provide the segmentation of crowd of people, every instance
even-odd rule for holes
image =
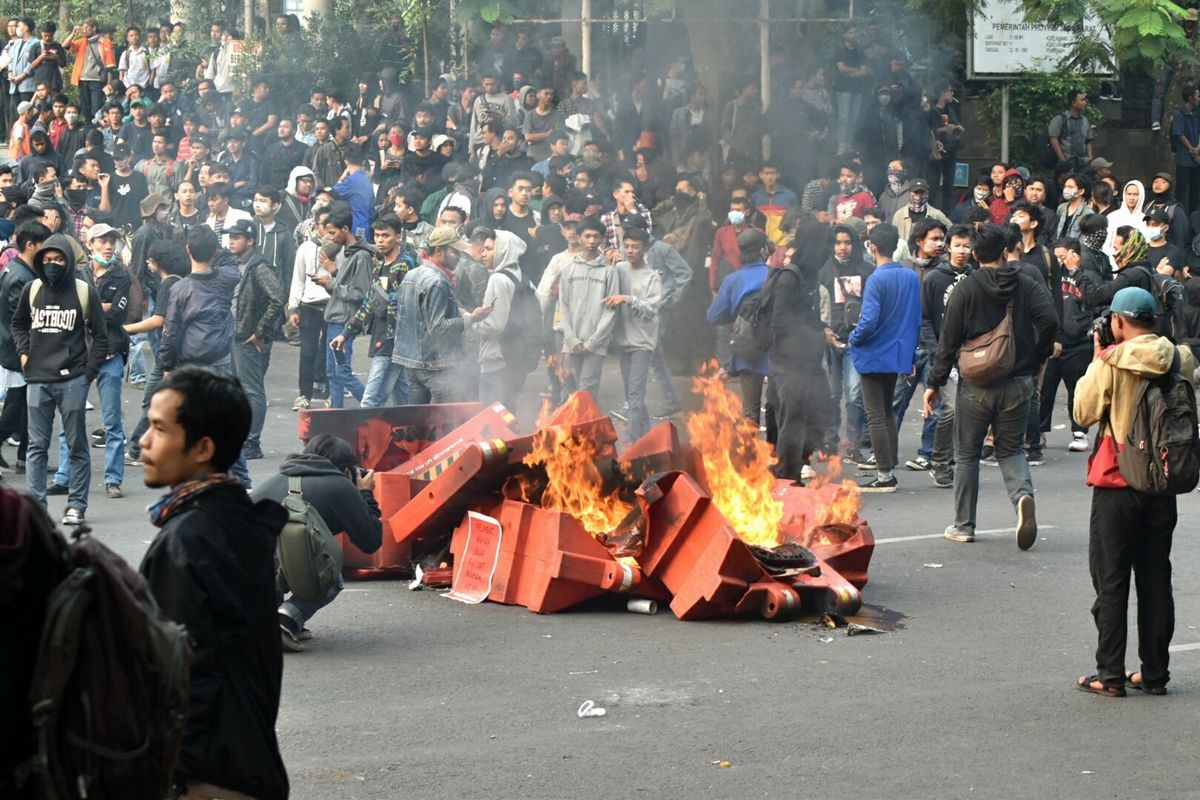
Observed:
[[[607,360],[619,366],[628,442],[684,407],[671,371],[712,357],[741,393],[745,414],[776,448],[775,475],[802,484],[834,455],[863,470],[863,492],[895,493],[901,465],[954,492],[950,541],[974,541],[980,464],[998,467],[1015,510],[1017,546],[1027,550],[1037,539],[1032,470],[1044,462],[1059,383],[1066,388],[1072,452],[1093,452],[1088,481],[1096,490],[1092,564],[1102,645],[1098,674],[1079,686],[1100,693],[1124,692],[1124,620],[1131,562],[1145,569],[1142,670],[1130,684],[1164,688],[1170,635],[1169,546],[1176,502],[1132,490],[1115,468],[1114,435],[1127,430],[1129,409],[1111,387],[1171,372],[1176,347],[1200,341],[1200,280],[1193,278],[1200,91],[1188,85],[1171,128],[1181,171],[1119,182],[1113,161],[1094,155],[1084,93],[1073,91],[1046,131],[1057,165],[1044,176],[997,162],[959,195],[953,167],[965,136],[950,83],[918,86],[903,55],[851,24],[825,67],[795,79],[765,113],[753,79],[717,110],[682,58],[662,76],[634,75],[624,93],[608,97],[578,66],[563,41],[494,25],[470,79],[432,78],[425,98],[390,65],[361,80],[357,93],[314,85],[307,103],[284,108],[263,76],[241,95],[230,80],[231,28],[215,21],[208,31],[210,55],[199,63],[174,63],[189,32],[180,24],[116,32],[84,21],[59,45],[54,24],[14,20],[4,52],[10,162],[0,167],[0,357],[6,393],[0,427],[37,502],[65,495],[64,526],[85,523],[92,478],[90,448],[104,449],[104,493],[119,500],[127,468],[144,469],[147,484],[171,489],[152,511],[161,530],[142,567],[167,614],[201,614],[180,598],[197,562],[225,557],[180,528],[185,515],[217,541],[234,535],[203,509],[241,520],[287,495],[294,480],[365,551],[380,546],[379,510],[346,442],[318,438],[247,498],[249,461],[261,458],[271,352],[281,341],[299,348],[295,409],[416,403],[499,401],[514,409],[532,374],[554,404],[576,389],[599,393]],[[261,798],[287,791],[277,757],[211,774],[202,753],[184,750],[182,785],[212,783]],[[248,591],[271,608],[245,624],[280,628],[287,649],[301,649],[316,603]],[[899,434],[919,384],[923,417],[915,453],[905,459]],[[279,664],[256,644],[244,655],[259,666],[277,707]],[[141,391],[141,418],[127,435],[121,396]],[[1156,541],[1119,545],[1153,517]],[[101,427],[88,431],[88,394],[96,384]],[[46,473],[56,416],[61,420],[56,473]],[[369,367],[360,377],[353,352],[360,336]],[[269,559],[268,549],[244,545],[246,559]],[[278,515],[262,511],[264,538]],[[266,724],[263,753],[276,745]]]

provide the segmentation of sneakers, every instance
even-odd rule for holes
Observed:
[[[1086,433],[1080,432],[1075,432],[1071,441],[1067,448],[1068,452],[1087,452],[1090,448],[1090,444]]]
[[[137,467],[143,467],[144,463],[140,458],[140,453],[135,453],[131,451],[127,451],[124,462],[126,466]]]
[[[1045,461],[1042,450],[1039,448],[1030,448],[1027,452],[1027,459],[1029,466],[1039,466],[1044,465]]]
[[[960,529],[953,525],[946,527],[944,532],[944,536],[947,540],[964,543],[971,543],[975,541],[975,536],[974,532],[967,532]]]
[[[896,478],[893,477],[887,480],[877,478],[869,482],[860,485],[860,491],[866,493],[896,493],[898,483]]]
[[[1161,122],[1156,121],[1152,123],[1151,128],[1152,131],[1157,132],[1161,131],[1162,127]]]
[[[246,460],[257,460],[265,458],[261,446],[246,444],[243,449],[243,454]]]
[[[917,455],[916,457],[910,459],[905,462],[905,467],[910,470],[917,471],[925,471],[930,469],[931,463],[927,458],[921,455]]]
[[[876,456],[872,453],[869,457],[863,458],[856,462],[860,472],[867,473],[878,471]]]
[[[985,466],[998,467],[998,461],[995,456],[995,451],[993,446],[989,445],[985,445],[981,452],[980,464]]]
[[[26,462],[23,460],[17,460],[13,468],[14,474],[26,474]]]
[[[954,484],[954,470],[948,465],[937,465],[930,470],[930,474],[936,487],[941,488],[952,488]]]
[[[46,490],[46,496],[64,496],[69,494],[69,487],[51,480],[50,484]]]
[[[309,398],[302,395],[300,395],[293,401],[292,410],[295,411],[304,410],[310,408],[311,403]]]
[[[106,497],[113,499],[123,499],[125,496],[120,486],[116,484],[106,484],[105,491]]]
[[[85,519],[85,515],[83,511],[75,508],[68,508],[62,520],[61,524],[65,526],[78,526],[83,524]]]
[[[301,624],[297,622],[295,618],[281,607],[277,614],[282,645],[285,651],[292,652],[301,652],[305,649],[302,643],[303,629]]]
[[[1017,545],[1021,551],[1030,549],[1037,540],[1037,526],[1035,516],[1035,504],[1033,495],[1023,495],[1018,499],[1017,506],[1018,521],[1016,531],[1016,539]]]
[[[801,473],[801,479],[806,481],[816,478],[816,471],[809,465],[806,464],[802,466]]]

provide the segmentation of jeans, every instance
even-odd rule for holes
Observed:
[[[352,370],[353,338],[346,338],[343,344],[343,349],[340,353],[326,347],[325,354],[325,363],[329,386],[329,407],[341,409],[344,405],[344,396],[347,391],[361,403],[365,387]],[[326,330],[326,341],[331,341],[345,330],[344,324],[328,323]]]
[[[857,124],[864,96],[858,93],[836,92],[835,96],[836,102],[837,124],[836,130],[837,142],[837,150],[839,154],[847,152],[851,149],[852,140]]]
[[[939,400],[937,406],[937,420],[930,460],[934,466],[950,466],[954,458],[955,410],[957,401],[958,379],[956,371],[952,371],[948,381],[939,392]]]
[[[147,364],[144,345],[148,343],[148,333],[139,333],[132,336],[130,342],[129,381],[134,382],[145,381],[147,374]]]
[[[1175,626],[1175,610],[1172,592],[1170,555],[1177,518],[1177,505],[1175,496],[1151,496],[1128,488],[1110,489],[1094,488],[1091,510],[1089,545],[1089,566],[1096,597],[1092,610],[1098,633],[1096,657],[1098,679],[1114,687],[1124,683],[1130,572],[1132,568],[1137,597],[1137,619],[1140,665],[1144,685],[1152,687],[1163,686],[1169,681],[1169,647]]]
[[[130,455],[136,458],[140,457],[140,438],[147,432],[149,425],[147,413],[152,396],[157,390],[163,379],[162,365],[156,361],[155,366],[151,369],[144,388],[141,409],[141,416],[133,432],[129,438],[128,451]]]
[[[96,80],[82,80],[78,83],[82,118],[86,123],[91,123],[95,115],[104,104],[105,100],[103,92],[104,81]]]
[[[819,370],[814,366],[813,370],[785,368],[772,364],[768,385],[768,403],[775,408],[778,421],[775,450],[778,462],[774,470],[777,476],[796,481],[801,480],[801,471],[813,452],[819,449],[831,412],[831,401],[825,386],[814,376]]]
[[[892,402],[895,394],[898,377],[896,373],[866,373],[861,376],[863,398],[867,413],[871,439],[879,472],[884,473],[890,472],[896,465],[898,446],[898,434],[896,418],[892,411]]]
[[[826,444],[831,452],[837,452],[842,418],[842,398],[845,394],[845,416],[847,425],[845,439],[854,447],[861,447],[869,442],[859,374],[855,369],[848,348],[827,348],[829,392],[832,397],[833,403],[831,424],[825,435]]]
[[[1085,346],[1063,351],[1059,357],[1047,361],[1042,383],[1039,414],[1040,430],[1044,432],[1050,431],[1058,385],[1060,381],[1067,386],[1067,409],[1072,431],[1086,434],[1087,428],[1077,423],[1073,413],[1073,403],[1076,384],[1086,371],[1092,359],[1092,351],[1090,347]]]
[[[1027,412],[1025,434],[1024,438],[1027,449],[1033,451],[1040,451],[1041,447],[1040,414],[1040,404],[1041,382],[1045,367],[1044,363],[1034,379]]]
[[[270,351],[261,352],[253,345],[238,342],[233,345],[232,360],[234,372],[249,400],[251,411],[251,424],[245,447],[261,447],[261,434],[265,420],[267,400],[265,392],[265,374],[269,365]]]
[[[645,435],[651,427],[646,401],[646,390],[650,364],[653,357],[653,351],[645,350],[634,350],[619,352],[619,363],[624,389],[625,399],[628,409],[627,436],[630,441],[635,441]]]
[[[12,435],[18,435],[20,442],[17,449],[16,457],[17,461],[25,461],[27,453],[28,436],[27,386],[9,388],[5,397],[3,409],[0,413],[0,445]]]
[[[1021,496],[1033,494],[1032,479],[1023,443],[1030,397],[1033,391],[1032,376],[1014,376],[992,386],[982,387],[960,380],[956,401],[956,462],[954,486],[955,504],[955,526],[960,532],[971,533],[975,531],[979,484],[979,463],[981,450],[989,427],[993,430],[995,454],[1010,500],[1015,505]]]
[[[285,601],[283,593],[277,589],[276,596],[279,607],[293,618],[299,620],[301,628],[317,611],[331,603],[343,589],[344,580],[339,574],[337,582],[322,599],[316,602],[304,601],[292,596]]]
[[[298,377],[298,389],[301,396],[312,399],[314,382],[326,382],[326,358],[327,344],[325,338],[324,305],[310,304],[301,304],[298,310],[300,347]]]
[[[125,436],[123,427],[121,394],[125,361],[124,356],[118,355],[102,363],[96,381],[105,432],[105,453],[104,484],[120,486],[123,481],[125,468]]]
[[[594,399],[599,403],[599,388],[601,381],[603,363],[605,356],[586,351],[568,354],[568,364],[575,377],[576,391],[589,391]],[[656,358],[659,351],[655,351]],[[652,366],[654,363],[654,358],[652,358]]]
[[[47,456],[55,410],[59,411],[69,450],[70,463],[67,507],[86,512],[91,476],[91,465],[85,407],[89,385],[83,375],[66,381],[54,383],[31,383],[26,387],[29,419],[29,444],[26,476],[29,490],[42,505],[46,508],[46,478]]]
[[[372,356],[368,375],[360,406],[367,408],[380,407],[388,404],[390,398],[392,405],[406,405],[409,401],[409,384],[405,368],[392,362],[390,355]]]
[[[495,402],[499,402],[510,411],[515,413],[519,393],[524,384],[526,375],[507,366],[500,369],[480,374],[478,397],[481,403],[487,404]]]
[[[917,351],[915,364],[916,374],[913,378],[905,378],[897,382],[892,402],[892,406],[897,430],[901,427],[918,383],[926,387],[932,364],[931,352],[921,349]],[[931,460],[934,436],[938,419],[937,408],[932,416],[923,419],[921,439],[917,454]]]
[[[437,370],[418,368],[406,368],[409,382],[409,403],[416,405],[463,402],[469,398],[464,389],[464,380],[461,373],[453,369],[443,369]]]
[[[662,388],[667,406],[673,410],[681,408],[682,402],[666,358],[664,345],[666,338],[669,314],[666,308],[659,310],[659,323],[658,338],[651,362],[651,367],[656,379]],[[597,393],[593,392],[593,396],[598,399]],[[597,375],[597,384],[600,379]]]

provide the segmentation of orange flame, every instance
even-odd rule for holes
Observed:
[[[829,544],[816,529],[831,524],[857,525],[862,504],[858,484],[850,480],[839,481],[843,467],[841,459],[835,455],[826,459],[824,469],[819,469],[817,477],[807,482],[806,487],[797,487],[781,484],[776,493],[785,507],[784,522],[785,538],[807,546]]]
[[[690,441],[702,460],[705,482],[715,504],[743,540],[750,544],[769,548],[779,544],[780,527],[785,505],[771,494],[776,480],[769,470],[773,460],[771,445],[759,436],[758,426],[743,415],[741,399],[727,388],[719,376],[717,363],[713,361],[706,365],[693,380],[693,392],[703,399],[702,409],[688,417],[687,425]]]

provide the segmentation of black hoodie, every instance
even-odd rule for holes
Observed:
[[[379,549],[382,541],[381,511],[371,492],[358,489],[352,481],[326,458],[313,454],[295,454],[288,457],[281,466],[279,473],[259,484],[252,493],[252,499],[282,501],[288,493],[288,477],[301,476],[301,490],[305,500],[318,511],[331,532],[335,534],[345,532],[357,549],[369,554]]]
[[[954,287],[976,269],[972,261],[968,261],[962,272],[956,272],[948,260],[942,260],[931,269],[927,270],[922,279],[921,289],[922,303],[922,345],[932,349],[936,347],[941,335],[944,313]]]
[[[833,229],[834,238],[840,233],[847,233],[851,238],[852,245],[848,260],[844,264],[831,256],[820,271],[820,283],[828,291],[831,307],[831,327],[837,336],[844,341],[849,332],[857,323],[861,309],[863,293],[867,279],[874,270],[874,266],[863,260],[860,240],[852,229],[844,225],[835,225]]]
[[[1009,300],[1013,300],[1013,330],[1015,349],[1015,365],[1009,377],[1031,376],[1052,352],[1058,325],[1058,319],[1048,291],[1035,280],[1021,273],[1017,264],[1007,263],[998,268],[980,268],[956,285],[945,310],[939,344],[928,383],[932,389],[946,384],[951,370],[957,363],[958,350],[964,342],[994,330],[1004,318]]]
[[[75,266],[72,246],[64,235],[54,234],[35,253],[32,269],[37,279],[24,286],[12,322],[12,334],[17,353],[29,357],[23,371],[28,382],[63,382],[82,375],[90,382],[94,380],[108,349],[105,317],[97,290],[86,282],[75,279]],[[47,283],[42,264],[43,255],[51,250],[63,253],[67,267],[56,284]],[[88,292],[87,314],[82,313],[80,290]],[[31,289],[40,284],[36,300],[31,301]]]

